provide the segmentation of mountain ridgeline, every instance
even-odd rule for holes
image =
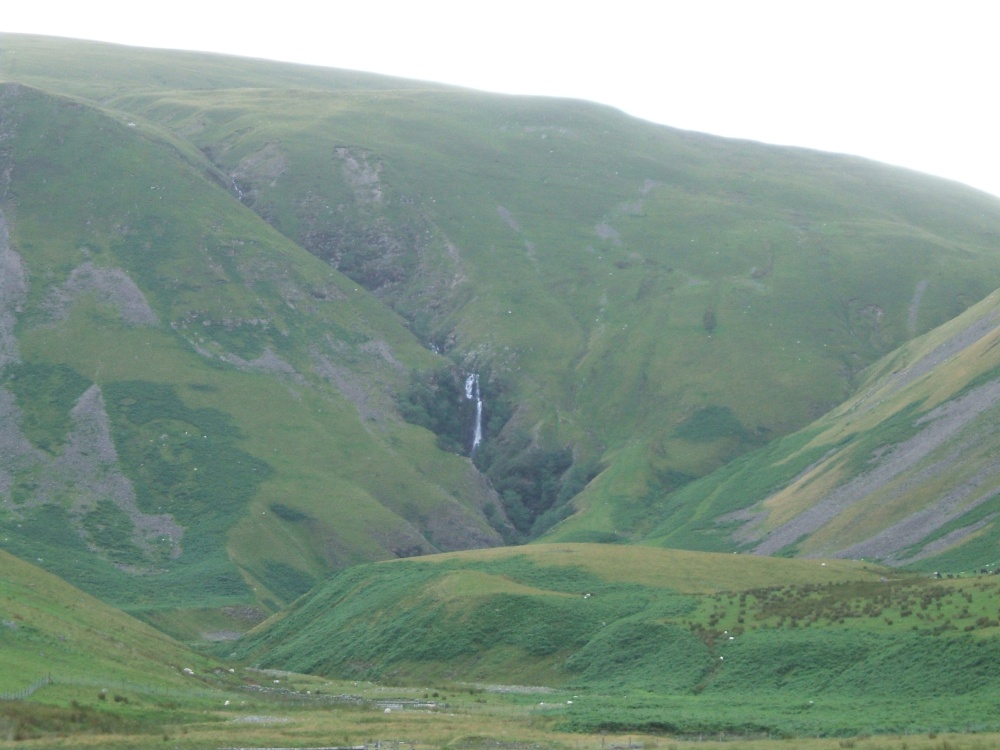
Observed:
[[[706,550],[874,558],[898,565],[959,566],[988,563],[996,507],[989,411],[995,408],[994,315],[985,299],[1000,283],[1000,200],[953,183],[851,157],[716,138],[648,123],[586,102],[495,95],[371,75],[243,59],[1,34],[0,53],[0,546],[131,612],[194,637],[200,612],[231,613],[238,631],[299,597],[332,572],[360,563],[533,540],[640,543]]]

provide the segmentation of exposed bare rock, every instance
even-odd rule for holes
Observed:
[[[457,246],[451,240],[446,240],[445,245],[449,260],[453,263],[453,272],[448,286],[453,289],[467,282],[468,278],[464,270],[460,252]]]
[[[112,305],[117,309],[123,322],[132,325],[145,325],[154,326],[159,324],[159,319],[148,303],[140,289],[122,269],[94,267],[89,261],[74,269],[67,281],[62,286],[51,291],[42,305],[48,312],[53,321],[64,320],[75,300],[82,294],[91,293],[97,294],[101,301]]]
[[[101,391],[97,385],[92,385],[78,400],[71,412],[73,428],[60,455],[53,457],[31,445],[21,430],[21,414],[11,393],[0,388],[0,501],[17,511],[8,499],[17,472],[34,469],[38,477],[34,496],[19,507],[69,502],[70,516],[78,522],[102,500],[110,500],[128,516],[134,527],[133,543],[148,555],[162,540],[167,540],[173,557],[180,556],[183,529],[169,514],[153,515],[144,513],[138,508],[134,489],[129,479],[121,472]],[[81,524],[76,530],[86,539],[87,535]],[[94,549],[100,549],[89,540]]]
[[[663,183],[659,181],[646,178],[643,184],[639,191],[642,196],[648,196],[655,189],[663,185]]]
[[[402,364],[393,356],[391,348],[384,340],[378,339],[366,342],[359,347],[361,351],[369,354],[376,353],[390,365],[399,370],[404,370],[405,366]]]
[[[0,386],[0,502],[7,502],[17,473],[42,464],[45,460],[45,455],[28,441],[21,431],[22,414],[12,393]]]
[[[222,613],[228,617],[236,620],[254,625],[258,624],[267,618],[267,614],[262,608],[246,605],[230,605],[222,608]]]
[[[612,241],[615,246],[621,246],[622,243],[620,235],[617,229],[616,229],[606,221],[599,224],[595,227],[595,231],[601,239]]]
[[[76,458],[84,459],[79,465],[70,467],[76,471],[87,471],[85,464],[111,464],[117,462],[117,453],[112,439],[102,393],[100,387],[94,384],[80,396],[70,413],[74,421],[75,427],[63,456],[71,454],[70,463]]]
[[[0,211],[0,373],[8,365],[20,362],[18,343],[15,334],[16,317],[26,300],[28,289],[27,277],[21,257],[9,246],[9,236],[4,215]],[[12,393],[0,387],[0,501],[9,496],[16,473],[41,463],[44,459],[44,454],[33,446],[21,432],[21,413]]]
[[[904,559],[897,556],[901,551],[918,543],[942,527],[1000,494],[1000,490],[991,487],[970,501],[970,496],[990,479],[994,484],[1000,465],[994,465],[979,473],[967,482],[942,497],[930,507],[916,512],[865,541],[835,553],[837,557],[852,558],[872,558],[896,565],[903,564],[921,559],[925,554]],[[965,535],[958,535],[951,543],[959,541]],[[971,533],[976,528],[968,527],[965,533]]]
[[[14,330],[16,318],[27,296],[28,288],[26,273],[20,256],[10,248],[6,223],[2,212],[0,212],[0,372],[7,364],[20,362],[19,352]]]
[[[975,343],[995,329],[999,324],[1000,311],[995,311],[990,314],[977,319],[965,329],[956,335],[950,338],[911,366],[892,375],[887,393],[894,393],[928,372],[935,367]]]
[[[929,284],[928,280],[925,279],[918,282],[916,286],[914,295],[908,309],[908,317],[907,322],[909,334],[912,338],[917,332],[917,320],[923,296]]]
[[[155,541],[164,538],[169,540],[173,557],[179,556],[183,529],[169,514],[153,515],[143,513],[138,507],[133,486],[118,467],[118,457],[111,435],[111,429],[100,388],[95,384],[82,395],[70,413],[74,421],[74,427],[63,453],[53,461],[53,478],[58,485],[74,487],[76,498],[73,509],[76,515],[87,512],[99,499],[107,498],[128,515],[135,528],[133,540],[140,549],[150,552]],[[51,491],[58,488],[50,485]]]
[[[521,232],[521,227],[510,210],[498,204],[497,208],[497,212],[510,229],[515,232]]]
[[[304,378],[297,372],[293,366],[281,358],[271,348],[266,348],[262,354],[253,360],[246,360],[234,354],[228,353],[222,355],[218,358],[241,369],[288,376],[300,383],[305,383]],[[210,353],[196,346],[196,349],[202,354],[211,357]]]
[[[367,155],[363,151],[342,146],[335,149],[336,156],[343,162],[345,173],[359,203],[368,204],[377,204],[383,202],[383,195],[380,180],[380,173],[383,166],[379,163],[373,166],[369,163]]]
[[[642,200],[636,199],[636,200],[624,202],[618,205],[618,211],[625,215],[637,216],[642,214],[645,205]]]
[[[537,256],[536,247],[534,243],[529,240],[525,240],[525,245],[526,253],[529,260],[535,265],[537,271]]]
[[[715,519],[716,523],[723,524],[734,522],[744,522],[731,536],[734,541],[741,544],[749,544],[760,540],[761,534],[755,526],[765,515],[765,511],[758,507],[744,508],[719,516]],[[819,459],[808,466],[788,482],[786,486],[794,486],[810,474],[836,453],[836,449],[831,449]]]
[[[903,565],[910,564],[942,552],[978,531],[982,528],[994,522],[998,515],[994,513],[979,521],[951,532],[923,547],[919,553],[908,558],[898,560],[896,564]]]
[[[369,387],[370,383],[349,369],[338,365],[315,348],[311,353],[315,372],[335,386],[342,395],[354,404],[363,423],[380,420],[384,415],[371,398]]]
[[[856,503],[885,487],[904,472],[913,470],[918,462],[953,438],[982,412],[1000,403],[1000,379],[979,386],[961,397],[945,403],[930,411],[917,422],[922,428],[917,434],[873,459],[873,469],[835,488],[821,500],[786,523],[766,535],[753,551],[757,554],[773,554],[804,536],[815,532]],[[761,532],[746,528],[737,533],[762,537]]]
[[[261,150],[242,159],[230,176],[234,183],[238,185],[245,192],[244,197],[255,195],[259,190],[259,184],[266,184],[273,186],[278,178],[288,170],[288,158],[277,142],[268,142]]]
[[[517,233],[521,233],[522,229],[519,223],[516,219],[511,211],[503,206],[497,205],[497,212],[510,229]],[[529,240],[525,240],[525,245],[527,257],[537,266],[537,256],[535,244]]]
[[[310,296],[317,300],[326,301],[341,301],[347,299],[347,294],[335,286],[331,285],[315,286],[309,292]]]

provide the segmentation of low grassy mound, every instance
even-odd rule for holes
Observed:
[[[353,568],[336,577],[240,641],[234,655],[260,665],[341,677],[415,681],[442,679],[480,683],[535,684],[577,692],[584,698],[558,710],[566,727],[583,730],[716,731],[741,733],[902,731],[930,726],[940,729],[982,726],[985,702],[1000,685],[992,667],[1000,658],[999,581],[991,577],[939,579],[845,561],[808,561],[594,545],[550,545],[453,554]]]

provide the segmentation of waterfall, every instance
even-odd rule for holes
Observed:
[[[475,400],[476,404],[476,413],[471,452],[475,452],[482,440],[482,413],[483,403],[480,395],[478,375],[474,373],[467,376],[465,383],[465,395],[468,400]]]

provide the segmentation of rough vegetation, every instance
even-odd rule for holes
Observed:
[[[981,723],[996,679],[991,666],[1000,655],[999,579],[987,574],[955,579],[897,573],[874,566],[839,562],[792,561],[647,549],[579,545],[555,545],[446,556],[353,568],[321,586],[239,643],[233,655],[268,665],[357,679],[426,681],[450,677],[489,683],[507,680],[584,693],[563,721],[575,730],[759,734],[814,732],[855,734],[874,726],[901,732],[953,726],[928,717],[929,704],[961,723],[975,715]],[[591,700],[594,693],[635,698],[600,707]],[[843,709],[863,704],[865,709],[850,717]]]
[[[332,677],[349,678],[368,694],[404,683],[463,693],[458,711],[400,718],[355,695],[336,714],[343,747],[371,740],[375,729],[438,747],[569,747],[566,732],[641,732],[689,739],[773,737],[883,733],[995,730],[1000,590],[996,584],[998,493],[1000,202],[970,189],[862,160],[682,133],[587,103],[488,95],[341,71],[0,34],[0,548],[0,612],[0,691],[32,691],[0,706],[0,743],[92,734],[100,745],[218,747],[230,741],[329,745],[330,718],[316,718]],[[224,663],[188,651],[162,631],[217,651]],[[310,671],[323,677],[254,672],[247,665]],[[101,603],[23,561],[30,560],[100,598]],[[488,547],[538,541],[600,543]],[[478,685],[504,685],[495,703]],[[291,678],[311,691],[271,686]]]
[[[651,539],[661,544],[708,549],[736,548],[757,553],[875,559],[893,565],[954,572],[995,565],[1000,477],[995,431],[1000,363],[997,359],[997,294],[993,294],[962,315],[873,366],[856,396],[800,433],[783,439],[670,496]]]
[[[127,571],[143,572],[145,594],[120,600],[160,599],[203,564],[221,581],[219,605],[279,606],[331,571],[356,562],[537,538],[637,541],[658,530],[693,480],[804,425],[851,394],[877,357],[960,312],[1000,283],[1000,257],[993,247],[1000,205],[975,191],[859,160],[710,138],[640,122],[586,103],[500,97],[331,71],[3,36],[2,76],[4,289],[0,325],[8,432],[6,519],[35,527],[63,527],[100,561],[66,564],[80,585],[122,588]],[[104,397],[116,459],[95,465],[59,502],[19,503],[46,462],[63,461],[74,421],[62,400],[58,407],[12,379],[15,367],[56,368]],[[189,418],[146,415],[137,426],[110,392],[173,393],[152,401]],[[470,457],[471,404],[461,393],[462,378],[477,372],[484,396],[484,442]],[[168,507],[162,486],[200,506],[217,490],[212,522],[199,531]],[[785,549],[800,536],[793,524],[759,550]],[[215,434],[189,416],[213,413],[227,426]],[[289,521],[266,511],[276,501],[310,519]],[[694,535],[674,535],[670,543],[703,546]],[[31,554],[29,537],[19,535],[10,548]],[[197,469],[203,490],[187,491]],[[117,487],[104,503],[96,487]]]
[[[26,86],[6,85],[1,105],[4,123],[0,240],[0,413],[0,513],[5,548],[36,560],[107,600],[176,624],[169,609],[255,605],[274,610],[332,569],[371,559],[495,544],[501,539],[484,514],[488,507],[503,521],[495,495],[466,459],[434,448],[433,437],[406,424],[396,412],[394,396],[410,372],[437,361],[381,303],[273,230],[213,181],[216,176],[202,155],[128,119]],[[267,512],[275,501],[293,508],[309,521],[290,521]]]

